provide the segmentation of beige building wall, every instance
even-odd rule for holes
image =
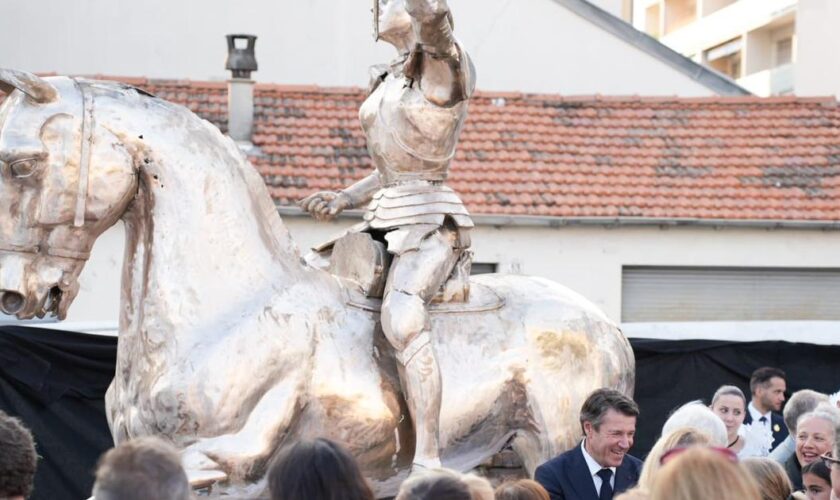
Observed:
[[[634,2],[633,23],[635,27],[656,37],[664,44],[678,52],[731,77],[739,84],[759,96],[780,95],[795,93],[805,95],[795,86],[800,70],[797,57],[804,52],[797,50],[799,33],[829,30],[833,27],[830,19],[814,17],[802,25],[798,19],[799,0],[638,0]],[[829,57],[824,47],[816,47],[817,43],[807,49],[810,55]],[[821,42],[828,43],[829,39],[819,34]]]
[[[840,45],[840,3],[836,0],[799,0],[797,11],[797,55],[795,85],[797,95],[834,95],[840,97],[840,56],[836,53]]]
[[[3,0],[0,18],[0,60],[3,66],[38,72],[55,72],[63,74],[95,74],[223,81],[228,75],[224,68],[226,54],[225,33],[247,33],[259,36],[256,47],[260,68],[253,77],[260,82],[330,86],[367,86],[367,66],[389,60],[394,52],[383,44],[374,44],[371,34],[371,1],[352,0],[309,0],[302,2],[267,0],[236,2],[225,0],[149,0],[138,2],[104,0],[66,1],[44,0]],[[714,93],[685,74],[579,16],[553,0],[449,0],[455,15],[458,36],[471,54],[478,69],[480,89],[564,94],[659,95],[704,96]],[[628,10],[623,1],[598,0],[609,11]]]
[[[617,322],[621,320],[622,282],[622,266],[710,266],[796,268],[840,268],[840,231],[804,230],[793,229],[779,230],[735,228],[637,226],[633,227],[577,226],[556,227],[496,226],[478,224],[473,237],[474,262],[497,264],[500,272],[542,276],[556,281],[580,293],[596,304]],[[113,329],[117,323],[119,306],[119,287],[123,241],[122,228],[118,226],[101,236],[81,277],[81,291],[69,314],[66,328],[95,330],[99,328]],[[358,220],[345,217],[334,223],[318,223],[306,217],[288,216],[283,218],[299,247],[305,249],[325,240]],[[629,332],[639,332],[637,325]]]

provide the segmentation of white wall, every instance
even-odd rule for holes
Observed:
[[[473,233],[473,248],[476,262],[497,263],[501,271],[548,277],[577,291],[599,306],[615,321],[620,321],[622,270],[623,265],[769,267],[821,267],[840,268],[840,231],[778,230],[731,228],[677,227],[662,229],[658,227],[591,227],[571,226],[559,228],[478,226]],[[82,275],[80,295],[70,310],[68,321],[88,325],[101,322],[116,324],[118,313],[119,279],[122,256],[122,227],[117,227],[101,237],[94,248],[92,258]],[[308,218],[287,216],[283,219],[301,249],[323,241],[357,220],[348,218],[331,223],[317,223]]]
[[[627,12],[624,12],[627,10],[628,0],[588,0],[588,1],[616,17],[629,21],[631,19],[625,19]]]
[[[797,29],[795,91],[797,95],[807,96],[816,95],[835,95],[840,97],[840,58],[837,54],[837,50],[840,45],[840,3],[836,0],[799,0],[797,11]]]
[[[246,2],[223,0],[149,0],[138,2],[103,0],[3,0],[0,18],[0,59],[2,66],[40,72],[221,80],[228,77],[223,65],[226,56],[225,33],[258,34],[257,53],[260,69],[254,76],[258,81],[292,84],[316,84],[324,86],[367,86],[367,66],[390,59],[392,51],[372,43],[370,2],[357,0],[254,0]],[[477,63],[480,89],[572,94],[711,95],[711,91],[687,76],[581,18],[552,0],[450,0],[459,36]],[[615,9],[619,1],[599,0],[602,5]]]

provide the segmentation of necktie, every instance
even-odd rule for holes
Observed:
[[[612,472],[609,468],[604,468],[597,472],[597,475],[602,479],[602,483],[599,495],[599,500],[613,500],[613,489],[610,483],[610,480],[612,476]]]
[[[763,416],[759,418],[759,422],[763,423],[762,424],[762,425],[766,424],[767,420],[767,417],[765,416]]]

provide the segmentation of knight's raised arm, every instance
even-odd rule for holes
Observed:
[[[405,75],[418,81],[421,89],[428,100],[440,106],[453,106],[468,99],[474,90],[475,79],[473,68],[466,53],[458,43],[453,34],[453,24],[451,12],[445,0],[405,0],[406,10],[412,19],[412,23],[416,44],[405,66]]]
[[[456,42],[453,35],[452,18],[451,12],[445,0],[405,0],[406,9],[411,17],[416,39],[425,52],[442,56],[455,55],[456,47]]]

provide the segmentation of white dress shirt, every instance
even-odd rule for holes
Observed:
[[[771,411],[769,411],[765,414],[761,414],[753,404],[752,400],[748,406],[748,410],[750,414],[752,419],[753,425],[762,425],[766,428],[770,428],[772,418]],[[765,421],[761,423],[760,418],[765,416]]]
[[[581,443],[581,448],[584,459],[587,465],[595,487],[596,492],[599,496],[603,480],[596,473],[605,468],[598,463],[587,451],[585,445],[585,438]],[[607,467],[612,471],[612,475],[610,479],[610,484],[614,492],[616,467]]]

